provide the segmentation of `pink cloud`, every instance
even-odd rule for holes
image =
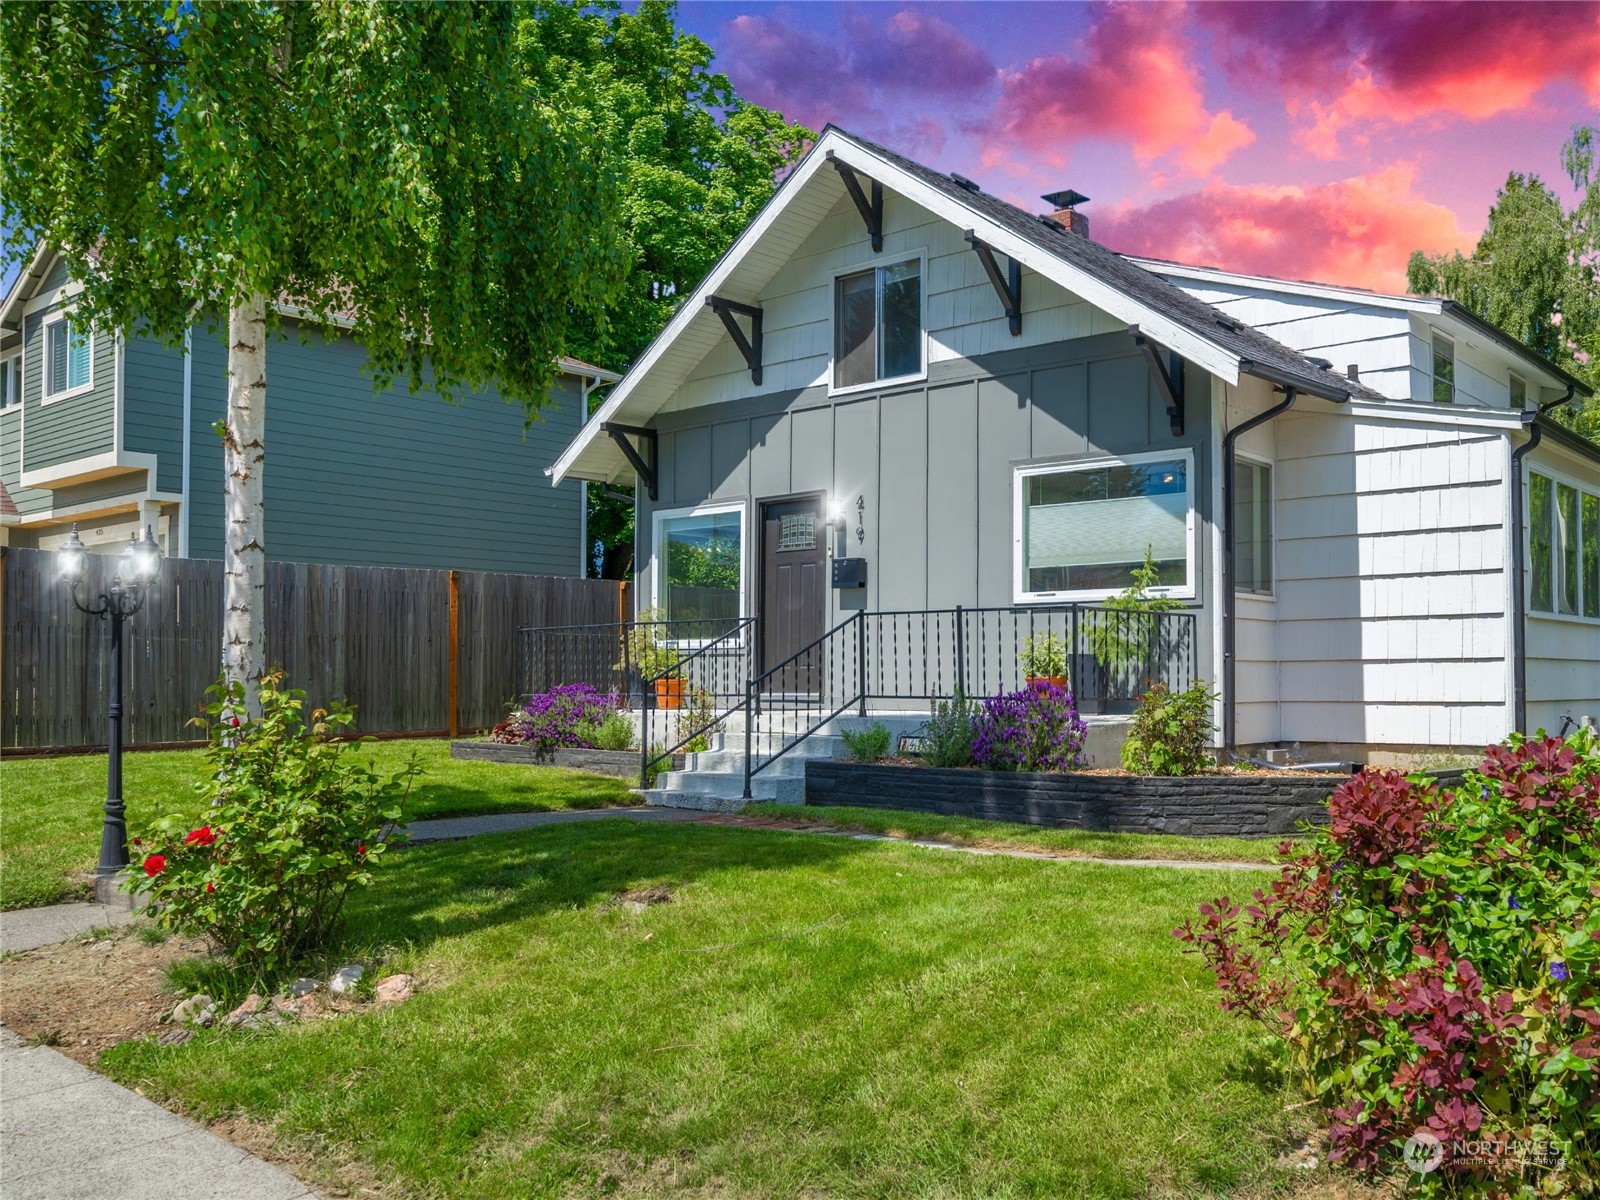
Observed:
[[[1581,3],[1521,3],[1339,4],[1320,2],[1289,5],[1217,3],[1196,6],[1197,20],[1214,31],[1222,60],[1235,84],[1282,94],[1290,112],[1303,118],[1295,141],[1314,154],[1330,158],[1339,152],[1341,135],[1383,123],[1407,123],[1438,114],[1477,120],[1529,107],[1544,87],[1563,80],[1585,90],[1591,102],[1600,103],[1600,5]]]
[[[1249,273],[1318,281],[1404,293],[1406,260],[1414,249],[1436,252],[1470,248],[1474,241],[1449,208],[1415,194],[1413,164],[1396,163],[1377,171],[1313,187],[1239,186],[1216,181],[1197,191],[1139,208],[1102,209],[1091,218],[1094,238],[1117,251]]]
[[[1100,9],[1077,55],[1056,54],[1031,60],[1018,72],[1003,71],[998,114],[1002,130],[1036,152],[1061,155],[1068,146],[1085,139],[1127,139],[1142,165],[1172,153],[1187,171],[1208,172],[1256,137],[1250,127],[1230,111],[1208,111],[1191,47],[1181,34],[1183,5],[1112,3]]]

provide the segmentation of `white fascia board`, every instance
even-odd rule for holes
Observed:
[[[19,272],[3,302],[0,302],[0,325],[12,318],[13,309],[27,301],[27,289],[43,277],[54,254],[45,242],[40,241],[25,267]]]
[[[1374,420],[1437,426],[1443,428],[1479,428],[1505,431],[1523,428],[1522,414],[1519,410],[1461,406],[1390,400],[1380,401],[1358,400],[1353,398],[1348,403],[1348,410],[1352,415]]]
[[[1191,266],[1157,259],[1129,256],[1130,261],[1154,274],[1168,278],[1180,278],[1296,295],[1347,301],[1368,306],[1427,313],[1439,313],[1442,309],[1441,299],[1434,297],[1386,294],[1335,285],[1231,272],[1215,268]]]

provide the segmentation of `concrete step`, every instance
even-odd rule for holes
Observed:
[[[804,776],[769,776],[765,771],[752,779],[752,799],[744,800],[742,774],[713,776],[675,772],[661,777],[658,788],[643,792],[647,805],[695,809],[705,811],[737,812],[750,802],[774,802],[800,805],[804,800]]]

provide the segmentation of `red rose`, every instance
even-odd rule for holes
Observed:
[[[211,893],[215,891],[214,882],[207,882],[205,889],[206,893]]]
[[[211,846],[216,840],[216,835],[210,826],[203,826],[189,833],[185,839],[185,844],[193,846]]]
[[[143,866],[147,876],[152,877],[158,874],[165,868],[166,860],[162,854],[155,854],[147,857],[144,861]]]
[[[231,725],[236,728],[240,725],[240,719],[236,716],[231,718]]]
[[[358,844],[357,850],[358,856],[364,856],[366,852],[366,848],[364,844]]]
[[[132,843],[134,846],[138,846],[142,845],[142,839],[137,837],[132,839]]]

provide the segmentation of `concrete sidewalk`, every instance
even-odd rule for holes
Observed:
[[[511,832],[560,824],[609,819],[623,819],[654,822],[667,821],[695,821],[707,815],[698,811],[641,806],[515,813],[415,821],[404,828],[412,843],[460,839],[485,834]]]
[[[317,1200],[317,1195],[291,1175],[99,1075],[48,1047],[24,1047],[13,1032],[0,1026],[0,1191],[7,1200]]]
[[[67,941],[86,933],[93,929],[125,924],[132,920],[133,913],[127,905],[106,905],[91,903],[72,903],[0,912],[0,955],[26,950]]]

